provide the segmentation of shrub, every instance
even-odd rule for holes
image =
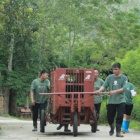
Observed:
[[[140,102],[140,94],[139,94],[133,98],[134,106],[132,112],[131,118],[134,120],[136,120],[140,122],[140,104],[139,106]]]
[[[107,101],[108,100],[104,99],[101,105],[100,115],[99,119],[99,123],[102,124],[108,124],[107,117],[107,112],[106,105]]]
[[[139,127],[140,123],[137,122],[140,122],[140,104],[139,106],[140,100],[140,94],[137,94],[137,96],[133,97],[134,107],[132,111],[131,117],[131,121],[130,128],[140,130],[140,125]],[[101,106],[100,114],[99,123],[102,124],[107,124],[108,125],[107,117],[107,113],[106,106],[107,101],[108,100],[104,99]]]

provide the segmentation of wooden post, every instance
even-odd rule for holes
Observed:
[[[3,114],[3,96],[4,95],[0,94],[0,114]]]

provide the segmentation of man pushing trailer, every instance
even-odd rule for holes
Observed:
[[[109,134],[111,137],[114,133],[114,119],[117,112],[116,121],[116,137],[123,137],[123,135],[121,133],[121,129],[123,118],[123,116],[125,108],[125,97],[124,95],[125,85],[127,82],[127,77],[120,73],[121,71],[121,64],[119,63],[114,63],[112,66],[113,74],[111,74],[106,78],[105,82],[101,88],[99,90],[95,91],[95,93],[100,94],[100,92],[104,91],[104,89],[109,88],[109,99],[107,107],[107,116],[108,122],[110,126],[111,130],[110,128]]]

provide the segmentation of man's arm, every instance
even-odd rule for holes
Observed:
[[[123,83],[123,84],[122,88],[115,90],[110,91],[109,94],[110,95],[112,95],[116,93],[117,94],[123,93],[125,90],[125,86],[127,82],[127,80],[128,80],[126,76],[125,77]]]
[[[31,104],[34,105],[35,105],[34,97],[34,93],[32,92],[30,92]]]
[[[102,85],[99,90],[95,91],[95,94],[99,94],[100,92],[104,91],[104,87]]]
[[[109,94],[110,95],[112,95],[116,93],[119,94],[125,91],[123,90],[125,89],[121,88],[119,89],[110,91]]]
[[[50,92],[50,80],[48,80],[48,92]]]
[[[105,90],[105,88],[107,88],[109,84],[109,76],[104,80],[106,81],[103,81],[102,85],[98,91],[98,93],[99,93]]]

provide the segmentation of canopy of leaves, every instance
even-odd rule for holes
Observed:
[[[139,87],[140,75],[139,71],[140,67],[140,60],[139,62],[140,58],[140,46],[136,49],[138,50],[132,50],[127,52],[124,57],[123,59],[117,58],[118,61],[121,62],[122,66],[122,71],[123,73],[127,73],[128,77],[128,78],[130,81],[131,82],[137,87]]]
[[[139,7],[135,8],[138,4],[134,3],[130,5],[131,1],[127,0],[77,0],[79,1],[71,0],[1,0],[0,5],[0,57],[0,87],[8,87],[12,90],[16,91],[21,97],[25,93],[29,93],[31,81],[38,76],[39,71],[43,69],[52,69],[57,67],[61,67],[65,68],[69,67],[74,68],[87,68],[96,67],[106,74],[110,73],[111,63],[117,60],[121,62],[129,76],[132,81],[137,84],[136,76],[138,79],[138,70],[140,67],[134,56],[131,60],[132,55],[136,56],[140,42],[140,11]],[[8,67],[11,59],[11,67],[12,71],[9,71]],[[132,62],[132,66],[128,66],[128,62]],[[134,67],[133,72],[128,67]]]

